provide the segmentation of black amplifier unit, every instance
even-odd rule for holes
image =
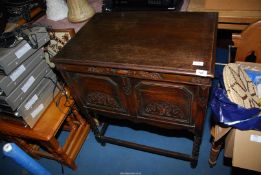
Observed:
[[[183,3],[183,0],[103,0],[103,12],[118,11],[142,11],[147,10],[170,10],[179,11]]]

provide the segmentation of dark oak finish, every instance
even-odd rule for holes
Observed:
[[[76,100],[85,116],[89,121],[97,139],[103,143],[108,142],[172,157],[182,158],[192,162],[192,166],[196,166],[197,162],[205,112],[208,99],[209,90],[214,72],[216,31],[217,13],[185,13],[163,12],[114,12],[112,13],[96,14],[77,34],[53,60],[59,70],[68,84]],[[136,123],[144,123],[170,129],[185,129],[194,134],[194,140],[192,156],[123,141],[104,136],[107,125],[100,131],[94,119],[99,114]],[[207,71],[204,77],[196,74],[196,69]],[[193,61],[204,62],[203,66],[192,65]]]

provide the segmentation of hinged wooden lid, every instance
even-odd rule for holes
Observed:
[[[213,71],[215,59],[215,44],[217,24],[217,13],[185,12],[115,12],[111,13],[106,13],[96,14],[76,35],[53,60],[58,65],[61,63],[98,66],[125,69],[132,69],[161,72],[170,73],[175,73],[213,77]]]

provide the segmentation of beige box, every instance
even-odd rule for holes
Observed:
[[[236,129],[232,129],[229,133],[226,138],[224,156],[232,158],[232,164],[233,166],[242,168],[261,172],[261,132],[259,131],[252,130],[246,131],[241,131]]]

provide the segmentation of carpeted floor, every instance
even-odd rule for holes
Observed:
[[[234,175],[232,168],[229,166],[224,165],[222,151],[217,163],[217,164],[214,168],[210,168],[208,164],[208,160],[210,148],[210,111],[208,111],[204,130],[203,138],[200,150],[198,166],[194,169],[191,168],[189,162],[173,158],[166,157],[149,153],[139,151],[127,148],[109,144],[102,146],[95,140],[93,133],[90,133],[76,160],[76,163],[78,167],[77,171],[73,171],[67,167],[63,167],[65,175],[119,175],[125,174],[134,175],[175,175],[173,174],[182,175],[186,174],[205,175],[218,175],[222,172],[223,175]],[[189,138],[173,137],[171,133],[167,135],[162,135],[159,133],[144,131],[134,128],[113,125],[115,126],[109,126],[106,134],[112,136],[137,142],[138,143],[144,143],[153,146],[175,150],[190,154],[192,147],[192,142]],[[1,170],[0,175],[23,175],[30,174],[25,170],[17,165],[14,161],[7,157],[0,159]],[[62,174],[62,167],[58,162],[46,159],[42,159],[38,161],[42,165],[54,175],[58,175]],[[62,133],[59,139],[62,142],[66,136],[66,133]]]

